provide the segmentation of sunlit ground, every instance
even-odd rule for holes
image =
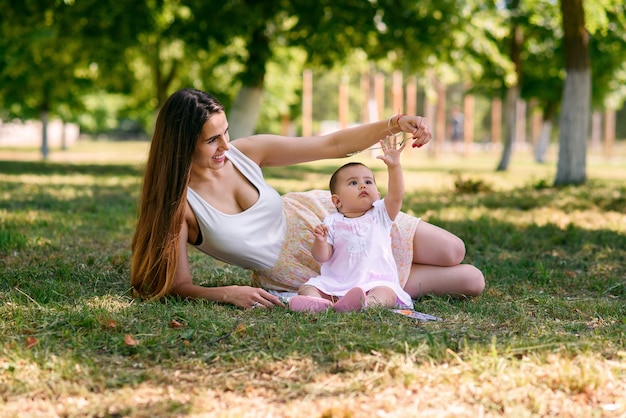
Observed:
[[[529,416],[625,417],[626,355],[624,348],[624,263],[626,148],[620,144],[609,160],[590,148],[587,166],[588,186],[560,190],[549,187],[556,174],[557,149],[551,148],[546,165],[535,163],[529,150],[515,149],[507,172],[495,172],[501,152],[477,150],[466,156],[447,149],[436,159],[426,149],[407,149],[403,161],[408,185],[405,201],[411,211],[457,232],[468,241],[468,262],[479,262],[489,280],[485,294],[472,302],[424,297],[417,308],[443,316],[445,321],[422,325],[376,313],[339,318],[329,315],[312,318],[276,311],[236,311],[229,307],[189,303],[139,304],[127,298],[128,244],[133,233],[140,168],[147,156],[148,142],[81,141],[67,151],[52,150],[48,161],[65,164],[7,164],[0,172],[0,243],[9,248],[0,271],[0,310],[5,320],[0,325],[0,417],[165,416],[266,417],[406,417],[524,417]],[[330,173],[346,159],[266,170],[269,182],[281,191],[326,188]],[[236,276],[237,269],[214,269],[209,259],[193,253],[192,262],[217,285]],[[4,161],[40,161],[38,149],[0,149],[0,170]],[[365,151],[349,159],[364,161],[374,169],[381,190],[386,187],[385,165]],[[489,187],[494,193],[456,193],[456,181]],[[171,318],[179,318],[185,327],[176,330],[167,325]],[[141,343],[136,347],[124,342],[127,332]],[[226,340],[219,336],[240,329]],[[29,348],[29,339],[38,343]]]

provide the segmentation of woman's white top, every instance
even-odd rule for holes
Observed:
[[[261,270],[271,268],[277,261],[285,238],[286,228],[284,213],[283,200],[277,191],[267,184],[259,166],[240,151],[231,143],[226,155],[238,171],[242,173],[259,192],[259,198],[251,207],[240,213],[234,214],[225,214],[216,209],[199,196],[192,188],[188,187],[187,200],[195,215],[202,235],[202,240],[195,248],[219,260],[253,270]]]

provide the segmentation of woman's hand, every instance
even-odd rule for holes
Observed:
[[[227,302],[244,309],[259,308],[270,308],[276,306],[285,307],[285,306],[278,297],[269,293],[263,289],[257,287],[245,286],[227,286],[225,289],[225,295],[224,302]]]
[[[421,147],[426,144],[433,138],[427,120],[423,117],[419,116],[399,115],[397,121],[398,125],[402,131],[411,134],[413,139],[412,148]]]

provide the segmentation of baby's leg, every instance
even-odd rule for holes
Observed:
[[[314,297],[322,298],[330,300],[330,296],[322,292],[314,286],[308,285],[302,285],[298,291],[298,295]]]
[[[330,300],[330,296],[318,290],[316,287],[308,285],[304,285],[300,287],[297,296],[292,297],[289,302],[289,308],[294,311],[299,311],[315,313],[325,311],[333,305]]]
[[[397,296],[395,292],[390,288],[386,286],[379,286],[372,289],[367,293],[366,300],[366,304],[368,308],[371,307],[381,306],[388,307],[394,307],[397,303]]]

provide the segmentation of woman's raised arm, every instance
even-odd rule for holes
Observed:
[[[261,166],[282,166],[323,159],[346,157],[354,152],[361,151],[375,144],[387,135],[404,132],[410,135],[414,147],[419,147],[429,142],[432,137],[429,127],[425,119],[419,116],[411,116],[403,115],[398,123],[398,116],[393,116],[387,120],[362,125],[341,130],[325,135],[306,137],[287,137],[275,135],[257,135],[245,138],[241,138],[233,141],[237,148]]]

